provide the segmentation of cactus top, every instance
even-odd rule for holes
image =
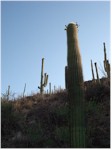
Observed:
[[[68,28],[73,28],[71,29],[76,28],[76,31],[78,29],[79,25],[76,23],[72,22],[68,24],[68,26],[65,25],[66,29],[65,27],[65,30],[68,30]]]
[[[66,26],[65,24],[66,29],[65,27],[65,30],[69,29],[67,28],[72,26],[73,27],[77,27],[78,29],[79,25],[76,23],[78,22],[74,23],[76,22],[71,22]]]

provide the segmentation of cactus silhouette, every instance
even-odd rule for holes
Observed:
[[[100,83],[99,74],[98,75],[97,63],[95,62],[94,64],[95,66],[97,79],[97,83]]]
[[[83,79],[82,66],[80,52],[78,41],[78,29],[76,24],[75,23],[71,23],[66,27],[67,35],[67,53],[68,71],[68,96],[69,100],[70,116],[70,147],[73,148],[84,148],[85,146],[85,118],[84,103],[84,84]]]
[[[9,100],[10,92],[10,85],[8,85],[7,96],[7,100]]]
[[[23,99],[24,97],[24,96],[26,88],[26,82],[24,87],[23,94]]]
[[[108,59],[107,61],[106,48],[105,43],[103,43],[104,45],[104,68],[107,74],[107,77],[110,78],[110,65]]]
[[[91,65],[92,77],[92,81],[95,82],[95,80],[94,73],[92,59],[91,61]]]
[[[53,93],[51,91],[51,83],[49,83],[49,94]]]
[[[56,93],[56,86],[54,84],[54,93]]]
[[[43,73],[44,65],[44,58],[42,58],[42,62],[41,71],[41,78],[40,87],[38,85],[39,90],[40,88],[40,93],[43,94],[44,90],[44,87],[46,87],[48,82],[48,75],[45,73]]]

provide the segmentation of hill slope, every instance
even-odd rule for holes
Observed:
[[[66,91],[61,91],[54,94],[46,94],[42,96],[39,94],[37,94],[16,100],[17,101],[10,101],[2,100],[1,107],[1,111],[2,111],[1,115],[2,125],[1,124],[2,130],[1,134],[2,140],[2,148],[69,148],[69,110],[68,104],[69,104]],[[86,124],[87,148],[110,148],[110,87],[108,84],[104,84],[100,86],[97,85],[93,86],[89,86],[85,91],[86,114],[85,118],[86,120]]]

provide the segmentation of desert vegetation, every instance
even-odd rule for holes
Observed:
[[[1,106],[1,135],[2,139],[1,143],[2,148],[70,148],[69,117],[69,105],[68,94],[66,90],[61,90],[54,94],[44,94],[44,96],[37,94],[19,99],[14,101],[9,101],[2,99]],[[86,148],[110,148],[110,88],[108,80],[105,80],[104,84],[100,85],[93,85],[85,90],[85,112],[86,134],[85,132],[86,138]]]
[[[92,80],[84,82],[83,75],[81,57],[80,51],[78,43],[78,35],[77,31],[78,29],[78,25],[74,23],[70,23],[66,28],[67,36],[67,66],[65,66],[65,82],[66,88],[56,91],[54,86],[54,92],[51,92],[51,83],[49,83],[49,92],[44,93],[44,88],[48,82],[48,77],[47,73],[44,73],[44,58],[42,58],[40,85],[38,88],[40,89],[40,93],[37,93],[30,96],[25,96],[26,83],[23,92],[23,96],[14,100],[9,100],[10,90],[10,85],[7,91],[6,96],[2,97],[1,106],[1,126],[2,148],[109,148],[110,146],[110,65],[106,55],[106,47],[104,42],[104,68],[107,76],[103,78],[99,78],[97,64],[96,62],[94,63],[97,77],[95,80],[92,59],[91,62]]]

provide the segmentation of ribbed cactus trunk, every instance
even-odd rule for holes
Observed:
[[[70,147],[73,148],[84,148],[85,146],[85,120],[84,103],[84,86],[83,79],[82,66],[80,52],[78,41],[78,31],[76,24],[72,23],[71,23],[67,26],[66,31],[67,29],[67,40],[68,50],[67,54],[68,66],[68,83],[69,81],[68,88],[69,105],[70,109]]]

